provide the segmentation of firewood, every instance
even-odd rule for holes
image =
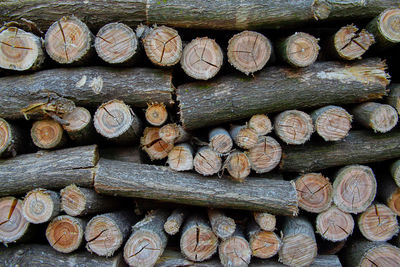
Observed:
[[[164,124],[167,121],[168,117],[168,112],[164,104],[162,103],[151,103],[153,104],[148,104],[148,106],[145,113],[145,117],[147,122],[154,126],[160,126]]]
[[[63,116],[63,120],[65,120],[68,124],[62,126],[66,132],[71,140],[78,144],[87,144],[96,141],[96,133],[94,128],[93,123],[92,117],[90,113],[86,108],[82,107],[77,107],[71,112],[67,113]]]
[[[390,171],[393,178],[397,186],[400,187],[400,160],[395,160],[390,166]]]
[[[100,148],[99,151],[100,157],[113,160],[117,160],[121,161],[139,163],[143,163],[141,152],[139,146],[126,146],[122,147],[118,146],[112,146],[108,147]]]
[[[243,125],[233,125],[230,130],[230,134],[236,145],[244,149],[250,149],[254,147],[257,143],[258,139],[258,135],[255,130],[254,130]]]
[[[189,143],[183,143],[178,145],[177,145],[168,153],[168,157],[167,162],[169,166],[172,170],[179,171],[185,171],[192,170],[193,168],[193,150]]]
[[[314,131],[314,128],[312,118],[306,113],[301,111],[295,110],[289,110],[279,114],[275,119],[274,123],[276,135],[283,141],[288,144],[297,145],[303,144],[310,139],[311,135]]]
[[[218,127],[213,129],[209,132],[209,146],[216,152],[220,154],[225,154],[230,152],[233,146],[233,141],[229,133],[224,128]]]
[[[246,267],[249,265],[252,253],[249,243],[246,239],[244,235],[243,229],[241,227],[237,227],[233,235],[226,239],[221,241],[218,250],[219,256],[221,263],[224,267]]]
[[[251,166],[249,159],[245,153],[239,151],[235,151],[235,152],[230,153],[226,160],[225,160],[223,168],[227,170],[231,178],[236,181],[242,182],[249,176],[251,169],[250,170]]]
[[[393,178],[389,175],[382,174],[379,178],[377,195],[379,196],[380,200],[390,208],[393,212],[399,216],[400,216],[400,189],[395,182]]]
[[[352,234],[354,227],[354,221],[352,216],[348,213],[342,211],[335,206],[332,206],[327,210],[318,214],[316,221],[316,231],[320,234],[322,238],[328,240],[332,242],[337,242],[345,240]]]
[[[160,128],[159,133],[160,138],[165,142],[171,144],[185,142],[189,140],[190,138],[190,134],[184,130],[182,126],[175,123],[171,123],[171,124],[164,125],[164,126]]]
[[[270,171],[274,169],[279,163],[281,159],[282,151],[280,144],[272,137],[268,136],[260,136],[256,145],[252,148],[246,152],[252,168],[256,173],[265,173]]]
[[[272,131],[273,127],[270,119],[269,119],[267,115],[263,114],[256,114],[251,117],[248,123],[248,127],[252,129],[259,135],[264,135],[268,134]]]
[[[223,211],[222,210],[214,209],[210,208],[209,210],[208,208],[208,217],[213,231],[216,235],[218,237],[224,240],[232,236],[235,231],[236,227],[236,225],[235,221],[231,218],[225,215]]]
[[[184,257],[181,252],[174,249],[168,248],[167,248],[154,266],[155,267],[171,267],[175,266],[188,267],[211,267],[209,266],[218,267],[223,267],[220,263],[219,259],[214,258],[203,262],[195,262]]]
[[[392,83],[389,87],[390,91],[388,95],[385,99],[387,103],[388,104],[395,108],[398,113],[400,112],[400,84],[394,84]]]
[[[177,208],[173,210],[173,211],[167,219],[164,225],[164,230],[170,235],[174,235],[178,233],[185,218],[187,215],[188,211],[182,208]]]
[[[396,110],[391,106],[386,104],[382,104],[373,102],[368,102],[359,105],[353,109],[352,114],[354,115],[354,119],[365,127],[371,128],[376,132],[385,133],[393,129],[396,125],[398,121],[398,114]]]
[[[59,193],[54,191],[38,188],[28,192],[25,197],[22,204],[22,213],[26,220],[31,223],[38,224],[50,221],[52,219],[58,215],[61,211],[61,204],[60,197]]]
[[[0,242],[5,244],[17,241],[24,237],[25,235],[29,233],[29,227],[30,223],[27,221],[23,215],[22,206],[22,201],[13,197],[4,197],[0,199]]]
[[[31,137],[35,145],[40,148],[45,149],[54,149],[59,148],[65,145],[67,141],[66,133],[64,131],[61,125],[57,122],[53,120],[40,120],[33,123],[31,130]]]
[[[20,126],[15,124],[16,123],[11,123],[1,118],[0,119],[0,158],[7,157],[14,157],[24,151],[29,150],[29,142],[27,142],[28,136]]]
[[[140,140],[140,143],[143,150],[147,153],[151,160],[155,160],[162,159],[166,158],[171,150],[172,150],[174,146],[173,143],[168,143],[166,142],[160,138],[160,128],[156,127],[146,127],[144,130],[143,135]]]
[[[258,224],[261,229],[265,231],[274,231],[276,226],[276,216],[267,212],[253,212],[254,221]]]
[[[247,235],[252,253],[252,256],[259,258],[264,259],[270,258],[276,255],[280,249],[282,244],[281,240],[278,235],[271,231],[266,231],[261,229],[258,224],[252,221],[248,224],[247,231]]]
[[[369,23],[366,27],[368,31],[372,33],[375,37],[376,43],[377,48],[381,50],[391,47],[400,42],[400,31],[398,27],[398,21],[400,18],[400,10],[397,6],[397,8],[387,9],[382,12]]]
[[[195,171],[202,175],[207,176],[213,175],[217,173],[221,170],[222,164],[222,160],[218,153],[208,147],[201,147],[197,152],[194,158],[193,162]]]

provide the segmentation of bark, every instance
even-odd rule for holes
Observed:
[[[93,180],[96,166],[98,159],[97,145],[79,147],[71,148],[48,152],[44,151],[40,151],[36,153],[18,156],[12,159],[4,160],[0,161],[0,180],[4,182],[0,188],[0,196],[21,194],[39,187],[50,189],[60,189],[73,183],[82,186],[90,187],[93,186]]]
[[[164,251],[163,255],[162,255],[154,266],[155,267],[170,267],[174,266],[187,267],[211,267],[209,266],[217,267],[221,267],[220,261],[214,258],[214,259],[209,260],[202,262],[195,262],[184,257],[181,252],[169,248]]]
[[[396,125],[398,121],[398,114],[396,110],[391,106],[386,104],[382,104],[373,102],[368,102],[359,105],[353,109],[352,113],[353,113],[355,121],[359,122],[362,125],[367,128],[370,128],[374,130],[374,132],[385,133],[393,129]]]
[[[129,197],[137,197],[149,199],[155,199],[185,204],[213,207],[221,207],[252,210],[265,211],[275,214],[287,215],[291,216],[297,214],[297,196],[293,183],[277,179],[252,178],[240,185],[227,179],[206,178],[193,173],[179,173],[170,171],[165,167],[141,164],[130,163],[101,159],[98,165],[98,170],[95,179],[95,188],[97,192],[112,195],[117,195]],[[271,174],[270,178],[275,177]]]
[[[311,117],[306,113],[301,111],[295,110],[287,110],[277,115],[274,122],[275,128],[275,132],[278,137],[287,144],[295,145],[299,145],[303,144],[309,140],[314,130],[313,122]]]
[[[95,142],[97,137],[95,129],[93,123],[92,117],[90,113],[86,108],[82,107],[76,107],[73,111],[64,115],[63,118],[69,125],[63,125],[64,130],[66,131],[70,139],[76,143],[81,145],[84,144],[89,144]]]
[[[226,267],[246,267],[249,265],[252,253],[249,243],[246,239],[242,228],[238,226],[232,236],[226,239],[221,242],[218,249],[219,255],[220,260],[222,265]]]
[[[33,123],[31,130],[31,137],[34,144],[38,147],[42,149],[54,149],[63,147],[67,143],[67,139],[66,134],[63,129],[61,125],[57,122],[53,120],[41,120]]]
[[[262,230],[256,222],[252,221],[248,223],[247,230],[247,235],[252,252],[252,256],[259,258],[264,259],[270,258],[276,255],[280,249],[282,244],[281,240],[278,235],[271,231],[266,231]]]
[[[352,234],[354,227],[354,221],[352,216],[348,213],[342,211],[335,206],[332,207],[325,211],[318,214],[316,221],[316,231],[325,239],[333,242],[337,242],[345,240]]]
[[[400,32],[397,26],[397,22],[400,17],[400,10],[397,5],[397,8],[387,9],[383,11],[369,23],[366,27],[368,31],[372,33],[375,37],[376,41],[376,48],[381,51],[385,49],[393,46],[400,42]]]
[[[179,171],[185,171],[192,170],[193,168],[193,150],[189,143],[183,143],[178,145],[177,145],[169,152],[168,157],[167,163],[172,170]]]
[[[99,150],[100,157],[107,159],[123,161],[126,162],[143,163],[141,152],[139,146],[131,147],[133,146],[126,146],[122,147],[110,146],[111,147],[101,148]]]
[[[146,121],[153,126],[160,126],[162,125],[167,121],[168,117],[168,112],[164,104],[162,102],[161,104],[157,103],[150,103],[152,104],[148,104],[145,114]]]
[[[291,146],[283,147],[282,159],[280,165],[282,171],[303,172],[316,171],[332,167],[358,163],[361,164],[386,160],[400,157],[400,131],[394,130],[383,135],[377,135],[370,131],[351,131],[347,137],[342,141],[329,144],[316,142],[311,142],[302,146],[295,147]],[[367,147],[370,149],[365,149]]]
[[[253,212],[253,216],[255,221],[259,226],[262,230],[267,231],[274,231],[276,226],[276,216],[272,214],[270,214],[266,212]]]
[[[16,155],[29,150],[30,146],[29,142],[26,141],[29,140],[29,135],[20,126],[13,123],[8,122],[0,117],[0,158],[9,157],[15,157]]]
[[[180,208],[176,208],[178,209],[174,209],[170,216],[167,219],[164,225],[164,230],[170,235],[174,235],[178,233],[182,224],[184,220],[187,215],[188,211],[186,209]]]
[[[389,87],[390,91],[389,95],[385,98],[385,100],[387,103],[388,104],[395,108],[398,113],[400,113],[400,84],[394,84],[392,83]]]
[[[255,130],[258,135],[265,135],[269,134],[272,130],[273,128],[271,120],[270,120],[266,114],[256,114],[251,117],[248,123],[248,127],[254,130]]]
[[[232,148],[233,144],[232,138],[231,137],[229,133],[224,128],[218,127],[213,129],[209,132],[209,146],[216,152],[220,154],[225,154],[230,152]]]
[[[204,176],[208,176],[216,174],[221,170],[222,164],[222,160],[218,153],[213,150],[210,148],[205,146],[198,149],[193,162],[195,171]]]
[[[0,242],[5,244],[13,242],[20,240],[29,233],[29,227],[30,223],[27,221],[23,215],[22,206],[22,201],[13,197],[4,197],[0,199]],[[5,250],[4,248],[1,250]]]
[[[393,212],[399,216],[400,216],[400,189],[396,184],[393,178],[389,175],[384,174],[379,177],[377,194],[381,201],[389,207]]]
[[[273,138],[269,136],[260,136],[256,145],[248,151],[246,153],[248,157],[251,164],[251,168],[257,173],[265,173],[270,171],[274,169],[279,163],[281,159],[282,151],[280,144]]]
[[[235,220],[231,218],[227,216],[226,216],[222,210],[214,209],[208,209],[208,216],[213,232],[220,238],[224,240],[232,236],[233,233],[235,232],[236,226]]]
[[[0,107],[0,117],[7,119],[21,119],[25,117],[21,110],[28,109],[25,113],[29,114],[42,111],[55,111],[59,113],[66,113],[72,111],[70,100],[79,106],[96,107],[105,102],[115,98],[115,92],[118,91],[118,97],[124,100],[125,103],[136,107],[146,107],[148,102],[155,102],[164,103],[168,105],[173,103],[171,94],[174,90],[171,81],[172,77],[170,71],[154,69],[136,68],[126,68],[122,69],[107,67],[82,67],[80,68],[62,68],[46,70],[30,74],[4,77],[0,78]]]
[[[220,124],[224,122],[236,120],[249,117],[255,114],[274,112],[298,108],[309,108],[322,106],[330,104],[344,104],[367,101],[380,98],[386,94],[385,88],[388,84],[388,77],[385,71],[386,64],[378,59],[370,59],[350,64],[334,62],[318,62],[307,68],[296,70],[292,68],[275,66],[267,68],[256,74],[254,78],[243,78],[233,74],[216,79],[210,82],[195,82],[178,86],[176,93],[179,104],[182,125],[186,129],[191,129]],[[364,85],[368,80],[368,88]]]
[[[40,188],[32,190],[26,194],[22,204],[22,213],[26,220],[30,222],[35,224],[44,223],[51,220],[58,215],[61,211],[60,194],[57,192]]]
[[[337,255],[318,255],[315,259],[315,261],[310,265],[308,266],[313,267],[342,267],[342,265]],[[285,267],[286,265],[270,260],[257,260],[249,266],[253,267]]]

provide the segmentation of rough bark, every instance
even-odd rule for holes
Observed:
[[[208,216],[213,232],[220,238],[224,240],[225,239],[229,238],[234,233],[236,228],[236,224],[234,220],[230,217],[226,216],[222,210],[214,209],[208,209]]]
[[[395,108],[398,113],[400,113],[400,84],[396,84],[392,83],[389,87],[389,91],[390,89],[389,96],[385,97],[385,101],[390,105]]]
[[[226,159],[224,163],[223,169],[226,169],[230,176],[234,181],[242,182],[246,181],[245,180],[249,175],[251,171],[251,165],[249,159],[245,153],[243,152],[237,151],[233,151],[235,152],[230,153],[228,157]]]
[[[219,124],[225,122],[249,117],[254,114],[274,112],[298,108],[309,108],[322,106],[330,104],[343,104],[367,101],[380,98],[386,94],[385,88],[388,84],[388,77],[385,72],[386,64],[378,59],[368,59],[351,64],[347,64],[335,62],[318,62],[305,69],[295,70],[293,68],[276,66],[268,68],[256,74],[254,78],[243,78],[233,74],[218,78],[210,82],[195,82],[178,86],[176,93],[179,104],[182,125],[186,129],[192,129]],[[367,81],[369,86],[364,86]]]
[[[39,187],[50,189],[60,189],[73,183],[82,186],[90,187],[93,186],[93,180],[96,166],[98,159],[97,145],[79,147],[71,148],[48,152],[44,151],[40,151],[36,153],[21,155],[11,159],[0,161],[0,179],[3,183],[0,189],[0,196],[20,194],[24,193]]]
[[[245,238],[243,230],[241,227],[237,227],[235,231],[232,236],[226,239],[221,242],[218,249],[219,255],[220,260],[222,265],[226,267],[246,267],[249,265],[252,253],[249,242]]]
[[[270,214],[266,212],[253,212],[253,216],[256,223],[259,225],[262,230],[267,231],[274,231],[276,226],[276,216],[272,214]]]
[[[147,154],[151,160],[157,160],[166,158],[171,150],[172,150],[174,146],[173,143],[169,143],[164,141],[160,136],[160,128],[156,127],[146,127],[143,132],[143,136],[141,137],[140,142],[141,147]]]
[[[67,143],[67,138],[62,126],[57,122],[53,120],[41,120],[33,123],[31,130],[31,137],[34,144],[38,147],[42,149],[54,149],[59,148],[63,146]]]
[[[297,194],[292,183],[278,179],[252,178],[240,185],[227,179],[206,178],[193,173],[179,173],[170,171],[165,167],[141,164],[130,163],[101,159],[98,165],[98,169],[95,179],[95,188],[97,192],[112,195],[117,195],[129,197],[139,197],[149,199],[155,199],[186,204],[214,207],[222,207],[262,211],[266,211],[275,214],[287,215],[291,216],[297,214]],[[271,175],[270,178],[275,177]]]
[[[287,144],[295,145],[299,145],[303,144],[309,140],[314,130],[313,122],[311,117],[307,113],[297,110],[287,110],[277,115],[274,122],[275,130],[276,135],[283,141]]]
[[[202,262],[195,262],[184,257],[180,251],[174,250],[170,248],[169,248],[164,251],[163,255],[162,255],[154,266],[155,267],[170,267],[174,266],[187,267],[211,267],[209,266],[217,267],[221,267],[220,261],[215,258]]]
[[[224,128],[219,127],[212,129],[209,133],[209,146],[216,152],[220,154],[225,154],[230,152],[232,148],[233,144],[233,141],[229,133]]]
[[[68,135],[71,140],[78,144],[88,144],[96,142],[96,134],[91,114],[86,108],[82,107],[77,107],[71,112],[67,113],[63,116],[63,120],[65,120],[69,125],[63,125],[64,130],[66,131]]]
[[[385,204],[395,213],[399,216],[400,216],[400,189],[396,184],[393,178],[389,175],[381,174],[377,182],[378,186],[377,195],[380,199]]]
[[[175,208],[167,219],[164,225],[164,230],[170,235],[174,235],[178,233],[182,224],[184,220],[187,215],[188,211],[185,209],[181,208],[177,208],[176,210]]]
[[[334,242],[337,242],[345,240],[352,234],[354,227],[354,221],[352,216],[348,213],[342,211],[335,206],[332,207],[325,211],[318,214],[316,221],[316,232],[320,234],[324,239]]]
[[[167,121],[168,117],[168,112],[164,104],[162,102],[161,104],[157,103],[149,103],[145,113],[145,117],[147,122],[153,126],[160,126],[162,125]]]
[[[61,212],[60,197],[59,193],[54,191],[38,188],[40,189],[35,189],[28,192],[25,197],[22,204],[22,213],[26,220],[32,223],[36,224],[43,223],[49,221],[55,217]]]
[[[179,171],[185,171],[192,170],[193,168],[193,150],[189,143],[183,143],[178,145],[177,145],[169,152],[168,157],[167,163],[172,170]]]
[[[24,237],[29,231],[29,227],[30,223],[27,221],[23,215],[22,206],[22,201],[13,197],[4,197],[0,199],[0,242],[5,244],[17,241]],[[1,250],[5,250],[4,248]]]
[[[397,5],[397,8],[387,9],[383,11],[369,23],[366,27],[375,37],[376,41],[376,47],[380,50],[391,47],[395,45],[400,42],[400,31],[398,25],[398,21],[400,18],[400,10]]]
[[[374,130],[374,132],[385,133],[393,129],[396,125],[398,121],[398,114],[396,110],[391,106],[386,104],[382,104],[374,102],[368,102],[359,105],[353,109],[352,114],[354,115],[354,119],[366,128],[370,128]]]
[[[111,147],[101,148],[99,150],[100,157],[113,160],[117,160],[121,161],[139,163],[143,163],[141,152],[139,146],[131,147],[133,146],[126,146],[122,147],[110,146]]]
[[[252,253],[252,256],[259,258],[264,259],[270,258],[276,255],[280,249],[282,244],[281,240],[278,235],[271,231],[262,230],[256,222],[252,221],[247,225],[247,235]]]
[[[250,128],[246,126],[248,125],[233,125],[230,129],[230,134],[236,145],[241,148],[246,149],[250,149],[254,147],[257,143],[258,139],[258,135],[255,130],[254,130]]]
[[[193,162],[195,171],[202,175],[207,176],[213,175],[217,173],[221,170],[222,164],[222,160],[218,153],[208,147],[201,147],[197,152],[194,158]]]
[[[0,119],[0,158],[9,157],[14,157],[24,151],[29,150],[30,144],[26,141],[29,139],[29,135],[20,127],[1,118]]]
[[[248,123],[248,127],[254,130],[255,130],[258,135],[265,135],[270,133],[271,132],[273,128],[271,120],[270,120],[266,114],[256,114],[251,117]]]

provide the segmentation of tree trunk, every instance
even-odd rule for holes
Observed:
[[[206,178],[193,173],[179,173],[170,171],[165,167],[141,164],[130,163],[101,159],[98,165],[98,169],[95,179],[95,188],[97,192],[115,196],[136,197],[161,200],[186,204],[213,207],[221,207],[252,210],[265,211],[277,214],[292,216],[297,214],[297,195],[294,185],[290,182],[278,179],[252,178],[240,185],[227,179]],[[271,174],[270,178],[274,178]]]
[[[213,259],[202,262],[195,262],[184,257],[181,252],[180,252],[170,248],[165,250],[163,254],[157,262],[155,266],[153,267],[171,267],[175,266],[184,267],[211,267],[209,266],[218,267],[223,267],[220,263],[219,259],[213,258]]]
[[[14,157],[24,151],[29,150],[30,145],[28,140],[30,139],[29,134],[20,127],[1,118],[0,119],[0,158],[7,157]]]
[[[183,144],[176,145],[169,153],[167,162],[169,166],[172,170],[179,171],[185,171],[192,170],[193,168],[193,150],[189,143],[181,143]]]
[[[174,90],[171,81],[171,72],[157,69],[133,68],[89,67],[83,67],[81,68],[61,68],[45,70],[31,74],[10,76],[0,78],[0,107],[0,117],[7,119],[22,119],[24,116],[21,110],[26,109],[25,113],[30,114],[48,110],[63,113],[67,107],[65,103],[70,99],[74,101],[78,106],[96,107],[107,101],[115,98],[115,92],[118,91],[118,98],[123,99],[126,104],[138,107],[146,107],[148,102],[157,102],[169,105],[173,103],[171,94]]]
[[[270,258],[276,255],[280,249],[282,244],[280,239],[277,234],[271,231],[266,231],[262,230],[256,222],[252,221],[248,223],[247,230],[247,235],[252,253],[252,256],[259,258],[264,259]]]
[[[265,114],[256,114],[251,117],[248,123],[248,127],[254,130],[259,135],[266,135],[270,133],[272,131],[273,127],[271,121],[267,115]]]
[[[368,102],[359,105],[353,109],[352,114],[354,115],[354,119],[366,128],[370,128],[374,130],[374,132],[385,133],[393,129],[396,125],[398,121],[398,114],[396,110],[391,106],[386,104],[382,104],[373,102]]]
[[[162,102],[161,104],[157,103],[149,103],[145,113],[145,117],[147,122],[151,125],[154,126],[160,126],[164,124],[167,121],[168,117],[168,112],[165,105]]]
[[[187,215],[188,211],[185,209],[181,208],[178,208],[174,209],[170,216],[167,219],[164,225],[164,230],[170,235],[174,235],[178,233],[180,228],[183,223],[184,220]]]
[[[24,237],[29,231],[29,226],[31,224],[27,221],[23,215],[22,205],[22,201],[13,197],[4,197],[0,199],[0,242],[5,244],[17,241]],[[2,250],[7,250],[3,248]]]
[[[32,223],[37,224],[44,223],[49,221],[58,215],[61,211],[61,207],[60,194],[57,192],[39,188],[32,190],[26,194],[22,204],[22,213],[26,220]]]
[[[282,171],[301,172],[306,172],[315,171],[337,166],[341,166],[349,164],[360,164],[381,161],[400,157],[400,130],[394,130],[383,135],[377,135],[370,131],[365,130],[363,131],[351,131],[347,137],[342,141],[329,144],[316,142],[311,142],[302,146],[291,146],[283,147],[282,159],[280,165]],[[367,147],[370,149],[365,149]]]
[[[210,208],[212,209],[208,209],[208,217],[213,231],[216,235],[218,237],[224,240],[225,239],[229,238],[234,233],[236,228],[236,224],[234,220],[230,217],[226,216],[222,210],[214,209]]]
[[[272,137],[268,136],[260,136],[256,145],[245,153],[248,157],[251,164],[251,168],[257,173],[265,173],[270,171],[274,169],[279,163],[281,159],[282,151],[280,144]]]
[[[175,123],[171,123],[171,124],[164,125],[164,126],[160,128],[159,133],[160,138],[165,142],[171,144],[184,142],[188,141],[191,137],[190,134],[183,129],[182,126]]]
[[[370,59],[350,64],[335,62],[318,62],[307,68],[298,70],[292,68],[275,66],[267,68],[259,73],[255,74],[255,78],[244,78],[237,75],[230,75],[218,78],[210,82],[195,82],[178,86],[176,93],[179,103],[182,126],[186,129],[194,129],[249,117],[255,114],[274,112],[297,108],[309,108],[322,106],[330,104],[345,104],[365,101],[380,98],[386,94],[385,89],[389,82],[385,70],[387,65],[379,59]],[[369,86],[365,88],[365,81],[368,81]]]
[[[258,139],[258,135],[255,130],[252,129],[247,127],[247,125],[233,125],[230,130],[230,134],[236,145],[241,148],[246,149],[250,149],[254,147],[257,143]]]
[[[390,91],[389,94],[385,99],[387,103],[388,104],[395,108],[398,113],[400,113],[400,84],[394,84],[392,83],[389,87]]]
[[[174,146],[173,143],[168,143],[161,139],[160,136],[160,128],[156,127],[146,127],[143,132],[143,135],[140,140],[140,144],[142,148],[147,154],[151,160],[158,160],[166,158],[171,150],[172,150]]]
[[[316,232],[320,234],[322,238],[332,242],[337,242],[345,240],[352,234],[354,227],[354,221],[352,216],[348,213],[342,211],[335,206],[332,207],[325,211],[318,214],[316,221]]]
[[[107,159],[123,161],[126,162],[143,163],[143,161],[141,151],[139,146],[126,146],[122,147],[110,146],[111,147],[101,148],[99,150],[100,157]]]
[[[266,212],[253,212],[253,216],[255,221],[259,226],[262,230],[267,231],[274,231],[276,226],[276,216],[272,214],[270,214]]]
[[[67,138],[62,126],[57,122],[53,120],[41,120],[33,123],[31,130],[31,137],[34,144],[38,147],[42,149],[54,149],[63,147],[67,142]]]
[[[209,133],[209,146],[216,152],[222,155],[230,152],[233,146],[233,142],[231,137],[228,131],[227,132],[224,128],[219,127],[212,129]]]
[[[220,260],[222,265],[226,267],[246,267],[249,265],[252,253],[249,243],[246,239],[244,235],[242,227],[237,227],[235,231],[232,236],[224,240],[220,243],[218,251]]]
[[[245,153],[240,151],[236,151],[231,153],[230,153],[226,160],[225,161],[223,168],[227,170],[230,176],[234,181],[243,182],[245,181],[246,177],[248,177],[251,171],[251,165],[249,159]]]
[[[81,145],[86,144],[94,143],[96,140],[96,132],[93,123],[92,117],[90,113],[86,108],[80,107],[76,107],[73,111],[64,115],[63,118],[69,125],[63,125],[64,130],[66,131],[70,139],[76,143]]]
[[[381,201],[385,204],[395,213],[399,216],[400,216],[400,189],[396,184],[393,178],[389,175],[382,174],[379,178],[378,183],[378,187],[377,194]]]
[[[283,141],[287,144],[295,145],[299,145],[303,144],[309,140],[314,130],[313,122],[311,117],[306,113],[301,111],[295,110],[287,110],[277,115],[274,122],[275,130],[276,135]]]
[[[0,180],[4,182],[0,188],[0,196],[20,194],[27,192],[38,187],[50,189],[60,189],[73,183],[82,186],[90,187],[93,186],[93,180],[95,172],[95,167],[98,160],[98,154],[96,144],[91,146],[79,147],[71,148],[48,152],[44,151],[40,151],[36,153],[22,155],[11,159],[0,161]]]
[[[397,8],[387,9],[383,11],[369,23],[366,27],[368,31],[372,33],[375,37],[376,43],[376,48],[382,51],[383,50],[393,46],[400,42],[400,32],[397,26],[397,22],[400,18],[400,10],[397,5]]]
[[[206,146],[199,149],[198,149],[193,162],[195,171],[204,176],[208,176],[216,174],[221,170],[222,164],[222,160],[218,153]]]

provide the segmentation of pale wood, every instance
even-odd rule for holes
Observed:
[[[83,144],[92,143],[96,141],[96,134],[91,114],[86,108],[82,107],[77,107],[70,112],[63,115],[63,119],[69,124],[63,125],[64,130],[66,131],[70,139],[79,144]]]
[[[396,110],[391,106],[386,104],[382,104],[373,102],[368,102],[359,105],[353,109],[352,114],[354,115],[354,119],[365,127],[371,128],[376,132],[385,133],[393,129],[396,125],[398,121],[398,114]]]
[[[320,234],[322,238],[333,242],[337,242],[345,240],[353,233],[354,225],[354,221],[352,216],[348,213],[342,211],[335,206],[332,206],[327,210],[318,214],[316,221],[316,232]]]
[[[54,149],[59,148],[65,145],[67,141],[66,134],[63,129],[61,125],[57,122],[53,120],[41,120],[33,123],[31,130],[31,135],[33,143],[38,147],[44,149]]]
[[[222,164],[222,160],[220,156],[213,150],[208,147],[201,147],[197,152],[194,158],[193,162],[195,171],[205,176],[209,176],[217,173],[221,170]]]
[[[282,244],[281,240],[275,232],[262,230],[256,222],[252,221],[247,225],[247,235],[252,253],[253,257],[264,259],[270,258],[276,255],[280,249]]]
[[[149,103],[145,113],[145,117],[147,122],[154,126],[160,126],[164,124],[167,121],[168,117],[168,112],[164,103],[152,103],[150,105]]]
[[[383,203],[387,205],[393,212],[399,216],[400,216],[400,189],[395,182],[395,180],[389,175],[382,174],[379,178],[378,186],[377,195]]]
[[[0,118],[0,158],[7,157],[14,157],[18,154],[25,151],[25,150],[29,150],[30,144],[26,141],[29,137],[20,126]]]
[[[28,192],[25,197],[22,204],[22,213],[26,220],[32,223],[37,224],[44,223],[51,220],[58,215],[61,211],[61,204],[60,197],[59,193],[54,191],[38,188]]]
[[[209,210],[208,208],[208,216],[213,232],[220,238],[224,240],[232,236],[236,229],[236,224],[234,220],[235,219],[229,218],[231,217],[226,216],[222,210],[214,209],[210,208]]]
[[[393,178],[397,186],[400,187],[400,160],[395,160],[390,166],[390,171]]]
[[[274,121],[275,131],[276,135],[283,141],[288,144],[297,145],[303,144],[310,139],[311,135],[314,131],[312,119],[307,113],[301,111],[295,110],[289,110],[283,112],[276,116]]]
[[[188,212],[186,209],[182,208],[175,208],[167,219],[164,225],[164,230],[170,235],[174,235],[178,233],[184,220],[187,216]]]
[[[388,104],[395,108],[399,115],[400,109],[400,84],[392,83],[389,87],[390,92],[389,92],[388,96],[386,96],[385,100],[387,104]]]
[[[248,123],[248,127],[252,129],[259,135],[264,135],[269,134],[272,130],[273,128],[272,123],[268,116],[265,114],[256,114],[251,117]]]
[[[24,237],[29,231],[29,227],[30,223],[27,221],[23,215],[22,206],[22,201],[16,198],[12,197],[4,197],[0,199],[0,242],[5,244],[17,241]]]
[[[221,127],[219,127],[212,129],[209,133],[209,146],[216,152],[221,154],[225,154],[230,152],[233,146],[233,141],[228,131]]]
[[[249,265],[252,253],[249,242],[245,238],[243,230],[238,226],[232,236],[222,241],[219,246],[218,250],[219,256],[221,263],[224,267],[246,267]]]
[[[140,144],[142,148],[147,154],[150,158],[152,160],[157,160],[166,158],[171,150],[172,150],[174,146],[173,143],[168,143],[161,139],[159,134],[160,132],[160,128],[156,127],[146,127],[143,132],[143,135],[140,140]]]
[[[267,231],[274,231],[276,226],[276,216],[267,212],[253,212],[253,216],[255,221],[259,226],[262,230]]]
[[[159,133],[159,135],[162,140],[167,143],[171,143],[171,144],[184,142],[188,141],[191,137],[189,133],[184,130],[182,126],[175,123],[170,123],[172,124],[167,124],[160,128]]]
[[[168,153],[168,156],[167,163],[172,170],[179,171],[185,171],[192,170],[193,168],[193,150],[190,144],[186,143],[182,143],[182,144],[175,145],[173,149]]]
[[[255,130],[249,128],[245,125],[233,125],[230,129],[230,134],[236,145],[244,149],[250,149],[254,147],[257,143],[258,139],[258,135]]]
[[[375,37],[376,41],[376,45],[378,49],[383,50],[387,48],[391,47],[400,42],[400,31],[399,24],[400,14],[400,10],[397,5],[397,8],[387,9],[383,11],[369,23],[366,27]]]
[[[251,164],[251,168],[257,173],[265,173],[270,171],[274,169],[279,163],[281,159],[282,153],[282,149],[280,145],[273,137],[267,136],[259,136],[258,140],[256,145],[247,151],[246,154]]]
[[[230,153],[226,160],[225,160],[223,168],[227,170],[231,178],[236,181],[242,182],[249,176],[251,169],[251,165],[249,159],[245,153],[243,152],[237,151],[233,151],[235,152]]]

